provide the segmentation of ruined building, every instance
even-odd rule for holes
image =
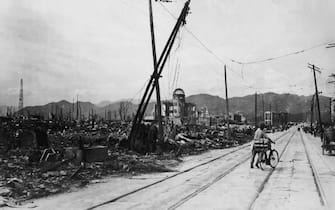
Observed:
[[[164,101],[162,101],[162,116],[165,121],[173,122],[176,125],[191,124],[195,124],[196,122],[197,116],[196,105],[192,103],[187,103],[185,99],[185,93],[182,89],[178,88],[176,89],[175,89],[172,96],[172,100]],[[158,108],[155,105],[155,117],[157,113],[156,109]]]

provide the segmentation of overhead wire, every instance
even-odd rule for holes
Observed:
[[[246,84],[241,84],[244,86],[248,88],[256,90],[262,88],[253,87],[255,86],[250,85],[250,83],[244,79],[244,69],[245,65],[247,65],[263,63],[284,58],[289,56],[296,55],[321,47],[326,46],[330,43],[334,42],[335,41],[331,41],[323,43],[306,48],[288,53],[281,55],[263,59],[245,62],[240,61],[235,59],[229,58],[226,57],[225,59],[233,63],[235,63],[241,65],[241,73],[239,74],[231,67],[227,65],[225,61],[219,56],[212,51],[203,41],[199,38],[186,26],[184,28],[206,51],[218,60],[221,64],[226,65],[227,69],[228,69],[235,74],[241,78]],[[175,19],[176,19],[176,16],[171,12],[160,2],[159,2],[162,7],[169,15]]]
[[[171,75],[170,70],[170,57],[168,57],[167,60],[167,80],[168,78],[167,83],[167,95],[169,95],[170,91],[170,85],[171,87],[170,83],[171,83],[170,73]],[[167,98],[168,96],[166,96],[166,100]]]
[[[303,53],[320,47],[326,46],[333,41],[329,41],[331,42],[327,42],[312,46],[312,47],[305,48],[297,51],[295,51],[281,55],[273,57],[257,60],[245,62],[238,62],[239,64],[246,65],[262,63],[271,61],[279,59],[286,57]]]
[[[189,29],[184,25],[185,30],[205,49],[206,49],[206,51],[215,57],[221,64],[225,65],[225,62],[211,50],[206,46],[204,42],[203,42]],[[143,10],[137,7],[135,7],[132,5],[130,5],[123,0],[121,0],[121,2],[128,6],[133,6],[133,8],[140,11],[142,15],[146,15],[146,12]],[[162,7],[166,12],[170,14],[170,16],[174,18],[174,19],[178,19],[161,3],[163,2],[159,2]],[[227,66],[227,68],[239,77],[241,78],[242,76],[238,74],[235,70],[230,67]],[[243,84],[243,86],[244,86],[248,88],[252,88],[252,86]],[[233,62],[237,62],[237,61],[233,59],[229,59]],[[244,80],[244,77],[243,80],[245,83],[249,83],[248,82]],[[174,90],[170,90],[172,95],[172,91]],[[170,60],[170,56],[169,54],[169,58]],[[173,86],[169,86],[173,88]],[[172,75],[171,75],[169,76],[174,76]],[[176,47],[176,49],[175,52],[177,49]],[[175,83],[174,81],[173,83]]]
[[[246,83],[250,83],[244,79],[244,77],[242,78],[242,75],[241,75],[235,70],[230,67],[227,66],[225,61],[220,57],[217,55],[202,41],[185,25],[184,27],[185,29],[200,45],[219,62],[224,65],[226,65],[227,69],[228,69],[239,77]],[[177,17],[171,12],[160,2],[159,3],[162,7],[172,18],[177,19]],[[233,59],[228,58],[226,58],[232,62],[238,63],[240,62]],[[245,85],[243,84],[246,87],[251,88],[253,87],[249,84],[250,85]]]
[[[132,102],[138,97],[136,96],[139,96],[141,97],[141,93],[142,93],[144,89],[147,85],[150,79],[147,79],[141,87],[134,95],[134,96],[127,101]],[[140,99],[141,98],[137,99],[140,100]]]
[[[181,68],[180,66],[181,66],[180,60],[177,67],[176,75],[176,79],[174,88],[175,90],[178,86],[179,77]]]
[[[239,60],[226,57],[224,57],[225,59],[230,61],[231,62],[241,65],[248,65],[252,64],[261,63],[267,62],[279,59],[286,57],[303,53],[320,47],[324,47],[329,45],[330,44],[335,42],[333,39],[332,41],[330,41],[319,44],[306,48],[288,53],[282,55],[266,58],[258,60],[244,62]],[[214,56],[219,60],[223,62],[221,58],[221,57],[218,56],[202,41],[188,28],[185,25],[185,28],[190,34],[195,39],[210,53]],[[176,19],[176,16],[171,12],[160,2],[159,2],[163,9],[168,13],[174,18]]]
[[[227,69],[236,75],[242,81],[243,81],[242,85],[247,88],[251,89],[256,90],[264,89],[264,87],[260,88],[252,85],[247,81],[245,80],[244,75],[244,71],[245,65],[248,65],[268,62],[286,57],[303,53],[310,50],[324,46],[326,46],[330,43],[335,41],[327,42],[310,47],[296,51],[277,56],[272,57],[258,60],[243,62],[235,59],[224,57],[223,58],[228,61],[234,63],[241,65],[241,72],[239,73],[234,69],[230,66],[228,66],[224,60],[210,49],[203,41],[199,38],[185,25],[183,28],[210,54],[219,62],[224,65],[226,65]],[[180,63],[177,62],[176,66],[173,68],[175,73],[168,71],[168,90],[173,91],[172,89],[174,88],[178,81],[180,72],[176,72],[177,68],[180,67]],[[158,2],[162,7],[169,15],[175,19],[177,19],[175,15],[166,8],[162,2]],[[180,46],[181,42],[179,42],[174,52],[176,52]],[[223,75],[221,71],[214,70],[221,75]],[[174,78],[171,85],[171,75]],[[268,89],[273,89],[273,87],[269,87]],[[141,11],[143,14],[144,12],[142,9]],[[136,9],[140,9],[137,6]],[[169,63],[170,61],[170,55],[169,57]]]
[[[176,77],[175,86],[172,88],[175,89],[178,87],[179,77],[181,69],[181,60],[178,58],[179,63],[178,61],[176,68],[176,75],[177,73]],[[183,28],[181,28],[179,33],[178,42],[178,53],[180,57],[180,55],[182,50],[183,44],[183,39],[182,41],[183,35]]]
[[[176,40],[177,38],[176,44],[173,51],[168,57],[169,61],[169,65],[167,66],[168,70],[168,72],[170,72],[168,80],[168,94],[171,95],[176,86],[178,78],[178,71],[180,71],[180,62],[179,55],[181,50],[182,44],[182,28],[181,28],[177,35]]]

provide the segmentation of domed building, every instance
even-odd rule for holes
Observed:
[[[173,101],[162,101],[162,115],[165,120],[170,121],[177,125],[188,124],[195,124],[196,122],[196,115],[197,113],[195,104],[186,102],[186,98],[184,90],[180,88],[178,88],[173,91],[172,100]],[[155,109],[155,111],[155,116],[157,113]]]
[[[173,114],[174,118],[182,118],[185,114],[185,93],[182,89],[178,88],[179,89],[174,90],[173,95]]]

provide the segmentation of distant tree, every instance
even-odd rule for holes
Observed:
[[[115,110],[113,111],[114,115],[114,120],[118,119],[117,118],[117,111]]]
[[[127,119],[126,119],[129,123],[132,119],[131,115],[127,115]]]
[[[120,120],[123,121],[127,120],[128,110],[129,106],[128,102],[122,102],[124,101],[120,102],[118,112],[119,112]]]

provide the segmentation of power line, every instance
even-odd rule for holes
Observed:
[[[205,43],[198,38],[191,30],[186,27],[188,26],[184,26],[186,31],[197,41],[198,41],[200,45],[201,44],[203,48],[204,48],[211,54],[219,60],[224,64],[225,62],[218,56],[208,47],[207,47]],[[177,18],[176,16],[165,7],[165,5],[160,2],[159,2],[162,7],[168,14],[175,19]],[[225,58],[231,61],[232,62],[238,63],[242,64],[242,62],[238,61],[235,60],[230,58]]]
[[[271,61],[279,59],[290,56],[295,55],[296,55],[312,50],[320,47],[327,46],[327,45],[332,42],[328,42],[320,44],[311,47],[296,51],[285,54],[278,56],[268,58],[259,60],[244,62],[239,62],[237,63],[242,64],[246,65],[262,63]]]
[[[213,56],[223,65],[227,64],[209,48],[205,45],[205,43],[200,40],[193,32],[184,25],[186,31],[203,47],[207,52]],[[235,70],[228,66],[227,65],[227,69],[228,69],[238,76],[240,78],[246,83],[248,83],[244,78],[242,74],[241,75],[235,71]],[[137,10],[139,10],[144,16],[145,14],[145,12],[139,8],[137,6],[136,8],[132,5],[130,5],[123,0],[121,0],[121,2],[128,6],[132,6]],[[170,14],[170,16],[174,18],[174,19],[178,19],[160,2],[159,2],[162,7],[166,12]],[[236,63],[240,63],[242,62],[236,61],[237,60],[226,58],[232,62]],[[254,89],[253,88],[251,85],[247,85],[243,84],[245,87]],[[178,46],[175,50],[176,51],[178,50]],[[171,86],[173,87],[174,84]],[[172,82],[175,83],[174,81]],[[172,74],[171,76],[173,76]]]
[[[189,29],[188,29],[186,25],[184,27],[187,32],[198,42],[201,46],[219,62],[224,66],[225,64],[226,66],[226,62],[222,60],[222,58],[217,55],[202,41]],[[245,83],[249,83],[244,79],[243,75],[241,75],[238,73],[233,69],[229,66],[227,66],[227,70],[228,69],[235,74],[238,75],[239,78],[243,78],[242,79]],[[177,18],[160,2],[159,2],[162,7],[169,15],[175,19]],[[233,59],[228,58],[226,58],[232,62],[242,64],[242,62],[237,61]],[[253,88],[250,84],[248,85],[243,85],[249,88]]]
[[[229,58],[225,58],[225,59],[231,61],[229,62],[235,63],[241,65],[241,74],[238,73],[228,65],[227,67],[230,71],[238,76],[243,81],[242,85],[249,89],[257,90],[264,89],[264,87],[260,88],[255,87],[250,84],[249,82],[244,79],[244,75],[243,72],[245,65],[247,65],[263,63],[272,61],[287,57],[304,53],[308,51],[313,50],[320,47],[333,45],[333,41],[329,41],[331,42],[328,42],[316,45],[296,51],[273,57],[257,60],[252,61],[244,62]],[[185,25],[185,30],[211,55],[222,64],[225,65],[225,63],[221,58],[221,57],[216,54],[202,41],[186,26]],[[162,7],[169,15],[175,19],[177,18],[160,2],[159,2]],[[274,89],[273,87],[269,87],[268,89]]]
[[[334,41],[330,41],[332,42],[328,42],[316,45],[311,47],[296,51],[285,54],[278,56],[268,58],[257,60],[244,62],[230,58],[225,57],[225,59],[233,63],[235,63],[241,65],[241,70],[240,74],[235,70],[229,66],[227,66],[227,70],[228,69],[237,76],[242,81],[243,81],[242,85],[248,89],[259,90],[266,88],[267,87],[256,87],[252,86],[249,82],[244,79],[244,75],[243,73],[245,65],[249,65],[268,62],[286,57],[303,53],[310,50],[324,46],[332,46]],[[202,47],[218,61],[222,64],[224,65],[226,64],[224,60],[219,56],[212,51],[209,47],[188,28],[184,26],[186,31],[199,43]],[[172,18],[176,19],[175,15],[166,8],[165,5],[160,2],[159,2],[162,7]],[[176,85],[176,81],[172,81],[172,83],[173,84],[167,85],[171,87],[167,89],[169,89]],[[144,11],[137,7],[135,8],[140,11],[143,15],[145,13]],[[266,89],[274,89],[273,87],[269,87]],[[178,67],[177,68],[177,64],[174,68],[175,71]],[[122,2],[126,4],[124,0],[121,0]],[[175,52],[179,49],[176,47]],[[173,73],[170,76],[174,77]],[[220,72],[216,72],[220,74],[222,73]],[[178,73],[178,78],[179,76],[179,71]],[[174,72],[175,75],[177,72]],[[126,5],[130,6],[129,4]],[[172,79],[171,77],[169,80]]]
[[[316,45],[296,51],[295,51],[281,55],[267,58],[263,59],[245,62],[240,61],[235,59],[225,57],[227,58],[224,58],[228,60],[231,62],[241,65],[249,65],[254,64],[267,62],[280,59],[286,57],[300,54],[314,49],[317,48],[326,46],[327,48],[334,47],[335,47],[334,41],[331,41],[327,42]],[[221,58],[218,56],[210,49],[205,45],[203,41],[202,41],[189,29],[185,26],[185,28],[189,33],[191,35],[210,53],[222,62],[223,62]],[[166,12],[167,12],[174,18],[176,18],[161,2],[160,4]]]
[[[128,102],[133,102],[136,98],[137,100],[137,96],[141,96],[141,93],[144,89],[149,81],[149,79],[147,79],[144,83],[142,87],[140,88],[138,92],[135,93],[133,97],[128,100]]]

